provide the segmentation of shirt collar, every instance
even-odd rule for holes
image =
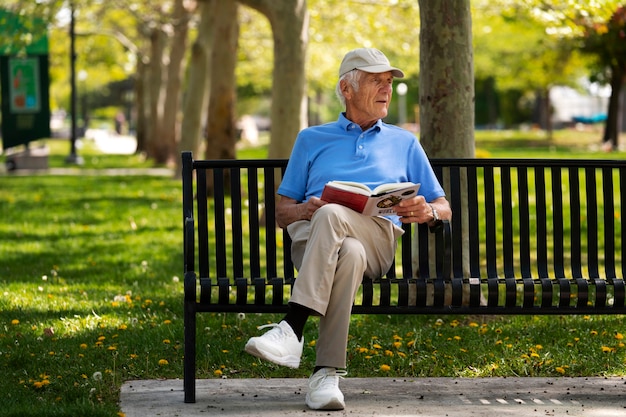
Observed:
[[[358,127],[360,130],[360,126],[346,118],[345,113],[346,112],[341,112],[339,116],[338,122],[342,129],[346,131],[352,130],[354,127]],[[367,130],[375,129],[379,132],[382,128],[383,122],[380,118],[370,129]]]

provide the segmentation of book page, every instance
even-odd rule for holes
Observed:
[[[402,182],[400,183],[389,183],[380,185],[372,191],[372,195],[381,195],[388,192],[402,189],[407,187],[411,187],[417,184],[410,182]]]

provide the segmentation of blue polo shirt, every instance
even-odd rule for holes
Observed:
[[[421,184],[419,194],[429,201],[445,195],[417,138],[410,132],[393,125],[386,124],[380,120],[373,126],[364,132],[359,125],[348,120],[342,112],[337,121],[304,129],[297,136],[286,171],[278,190],[278,194],[302,202],[313,196],[320,197],[324,186],[327,182],[333,180],[354,181],[363,183],[372,189],[381,184],[408,181]]]

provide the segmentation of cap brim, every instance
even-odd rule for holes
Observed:
[[[404,72],[397,68],[386,65],[374,65],[368,66],[357,67],[357,69],[367,72],[372,73],[379,73],[388,72],[388,71],[392,72],[393,76],[397,78],[404,78]]]

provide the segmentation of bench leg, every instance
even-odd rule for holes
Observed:
[[[195,397],[196,383],[195,379],[196,357],[196,321],[195,302],[186,300],[184,308],[184,387],[184,403],[195,403]]]

